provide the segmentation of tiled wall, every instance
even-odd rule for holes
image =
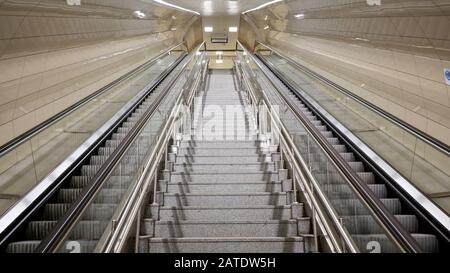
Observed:
[[[183,37],[182,33],[193,19],[194,15],[166,9],[149,1],[131,0],[81,0],[81,6],[68,6],[65,0],[47,0],[35,1],[17,0],[11,1],[0,1],[0,145],[25,132],[122,75],[179,42]],[[144,13],[144,18],[138,17]]]
[[[299,62],[320,73],[360,96],[368,100],[432,136],[450,145],[450,86],[445,83],[444,68],[450,68],[450,0],[433,1],[423,0],[374,1],[360,0],[293,0],[250,14],[252,19],[265,37],[267,42],[296,58]],[[369,5],[368,2],[379,2],[381,5]]]

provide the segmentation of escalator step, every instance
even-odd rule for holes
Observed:
[[[128,187],[130,181],[131,181],[132,177],[130,176],[110,176],[107,181],[103,187],[104,188],[119,188]],[[74,176],[69,184],[70,189],[71,188],[83,188],[87,186],[91,181],[88,177],[84,176]]]
[[[337,152],[342,153],[346,153],[347,151],[347,149],[345,145],[333,145],[334,148]]]
[[[322,186],[330,199],[346,199],[351,198],[355,196],[355,194],[347,184],[327,184]],[[387,189],[385,185],[383,184],[368,184],[369,189],[379,198],[386,198],[388,193],[387,194]]]
[[[344,223],[348,231],[352,234],[378,234],[376,233],[382,234],[384,233],[383,229],[376,221],[372,216],[360,215],[358,216],[354,216],[348,217],[350,216],[343,217]],[[416,215],[395,215],[395,216],[405,229],[410,233],[416,233],[418,230],[418,221]]]
[[[125,192],[127,190],[123,189],[102,189],[98,194],[94,203],[118,203]],[[57,195],[56,200],[56,202],[61,203],[72,203],[76,201],[80,194],[82,190],[83,189],[61,189]]]
[[[359,199],[336,199],[331,201],[332,202],[341,215],[348,215],[346,216],[355,215],[364,215],[368,213],[368,210],[364,206]],[[380,199],[380,200],[389,212],[393,214],[400,215],[401,213],[401,203],[399,199],[393,198],[394,199],[386,198]]]
[[[338,138],[334,138],[335,137],[331,138],[327,138],[327,140],[330,144],[335,145],[339,145],[340,143],[339,139]]]
[[[39,246],[40,242],[41,241],[22,241],[18,242],[15,242],[8,245],[6,252],[9,253],[33,253],[35,249]]]
[[[364,164],[361,162],[348,162],[348,163],[352,169],[356,171],[357,172],[364,172],[365,168],[364,169]]]
[[[365,183],[370,184],[375,184],[375,177],[373,173],[371,172],[357,172],[358,175]]]
[[[369,252],[372,248],[369,247],[369,243],[378,242],[381,247],[381,253],[391,253],[398,252],[398,249],[393,244],[390,239],[388,239],[386,235],[382,234],[372,234],[370,235],[354,235],[352,236],[360,247],[360,251],[365,252]],[[431,253],[439,251],[439,243],[436,236],[427,234],[421,234],[413,233],[412,236],[418,243],[421,247],[421,250],[426,253]]]
[[[86,211],[83,217],[84,220],[106,220],[110,219],[115,210],[116,206],[115,204],[92,204]],[[69,208],[70,208],[71,204],[58,203],[60,204],[47,204],[44,208],[43,217],[42,215],[43,220],[50,221],[56,221],[60,219]]]
[[[327,138],[332,138],[333,137],[333,133],[330,131],[321,131],[322,135]]]
[[[345,161],[350,162],[355,161],[355,157],[353,153],[340,153],[341,156]]]
[[[92,240],[99,239],[103,232],[106,223],[108,222],[102,221],[81,221],[77,223],[70,236],[71,240],[83,239]],[[43,240],[52,230],[58,222],[56,221],[33,221],[35,222],[30,222],[26,230],[26,236],[28,240]]]

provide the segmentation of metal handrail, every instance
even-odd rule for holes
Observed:
[[[148,108],[141,118],[130,131],[130,132],[122,141],[116,150],[111,155],[108,159],[102,166],[97,173],[92,179],[87,189],[84,189],[77,201],[74,203],[60,220],[52,231],[41,243],[36,250],[36,252],[55,252],[69,235],[72,230],[80,219],[90,203],[91,203],[106,181],[109,176],[116,166],[125,155],[130,145],[137,137],[147,122],[158,108],[163,99],[164,99],[180,74],[184,71],[188,63],[186,62],[174,78],[164,89],[155,101],[152,107]]]
[[[300,181],[302,188],[306,190],[307,196],[310,202],[309,203],[318,214],[318,219],[313,219],[313,221],[317,221],[321,226],[325,228],[325,233],[331,241],[331,251],[341,253],[346,249],[353,253],[358,253],[358,248],[347,231],[342,225],[337,214],[334,210],[328,199],[327,199],[318,185],[318,183],[309,170],[308,166],[301,156],[296,146],[290,138],[287,130],[276,113],[273,109],[272,105],[267,98],[266,92],[262,92],[262,96],[259,103],[256,100],[255,90],[250,82],[255,83],[248,75],[243,77],[243,81],[247,86],[251,97],[254,103],[258,105],[263,105],[267,110],[272,120],[275,121],[273,124],[279,133],[281,142],[283,143],[285,147],[289,147],[285,152],[290,156],[293,167],[296,171],[294,175],[297,174],[301,177],[295,181]],[[319,202],[325,206],[326,212],[330,217],[333,225],[335,229],[332,228],[324,213],[320,208]],[[338,236],[344,241],[345,247],[341,246],[339,238],[334,234],[336,229],[339,234]],[[319,200],[314,196],[313,191],[319,196]],[[305,181],[309,181],[311,183],[305,183]],[[312,185],[315,189],[310,189]]]
[[[185,57],[182,55],[159,75],[155,82],[146,86],[140,93],[143,93],[132,100],[121,110],[109,121],[93,134],[93,136],[85,142],[72,154],[45,178],[6,213],[0,219],[0,246],[3,246],[15,232],[33,216],[61,186],[73,173],[99,146],[132,112],[140,104],[144,101],[150,91],[154,90],[169,74],[181,61]]]
[[[76,103],[68,107],[64,110],[26,132],[17,137],[5,144],[0,147],[0,158],[4,156],[24,143],[43,131],[74,112],[84,106],[91,101],[119,84],[151,66],[152,65],[165,55],[184,44],[184,42],[181,42],[158,55],[151,60],[145,63],[134,69],[98,90],[92,94],[82,99]]]
[[[395,124],[396,126],[400,127],[444,154],[450,157],[450,146],[422,131],[418,129],[398,118],[372,103],[357,95],[345,88],[335,83],[310,69],[302,65],[297,62],[292,58],[282,53],[270,46],[258,41],[258,45],[259,44],[273,52],[277,55],[286,60],[298,68],[303,72],[319,80],[338,91],[349,97],[373,111],[388,120]]]
[[[272,85],[280,94],[283,98],[286,104],[319,145],[320,149],[327,155],[335,167],[346,180],[353,190],[371,213],[375,216],[375,220],[385,229],[388,235],[402,251],[409,252],[421,252],[419,245],[392,214],[387,209],[368,187],[351,167],[342,159],[338,153],[312,123],[303,113],[293,110],[295,109],[291,102],[285,96],[274,83],[275,79],[268,74],[266,70],[252,54],[248,53],[250,57],[270,81]],[[247,49],[241,44],[240,44],[242,48]],[[283,83],[288,85],[290,84],[285,82]]]
[[[186,84],[189,88],[187,101],[184,94],[187,90],[183,90],[179,95],[168,119],[165,125],[159,134],[158,140],[152,153],[149,157],[138,182],[136,184],[128,200],[116,222],[116,227],[113,233],[100,251],[108,253],[113,252],[117,253],[121,252],[125,244],[133,224],[139,225],[141,219],[139,217],[142,204],[146,198],[153,180],[153,199],[156,203],[157,186],[158,182],[158,167],[164,155],[167,155],[167,147],[173,134],[177,131],[176,125],[177,121],[181,119],[180,114],[184,105],[182,102],[185,101],[187,108],[192,104],[196,91],[203,78],[204,71],[201,77],[194,77],[194,84]],[[136,241],[139,240],[137,232],[136,234]],[[206,55],[203,53],[202,58]],[[198,47],[200,49],[202,45]]]

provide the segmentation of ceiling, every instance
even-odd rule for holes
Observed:
[[[271,1],[269,0],[165,0],[165,2],[172,4],[177,5],[181,7],[200,12],[202,16],[212,16],[231,15],[235,15],[239,14],[244,11],[257,7]]]

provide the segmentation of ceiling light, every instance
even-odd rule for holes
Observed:
[[[216,63],[219,64],[223,64],[224,61],[220,59],[216,59]]]
[[[204,31],[206,32],[210,32],[208,33],[213,32],[213,27],[211,26],[206,26],[208,27],[204,27]]]
[[[142,19],[146,17],[146,14],[144,12],[140,11],[134,11],[133,14],[135,17]]]
[[[302,13],[303,14],[299,14],[293,15],[296,17],[294,18],[303,19],[305,15]]]
[[[275,0],[268,2],[257,7],[243,12],[242,14],[249,13],[247,12],[252,12],[263,8],[270,5],[283,1],[284,0]]]
[[[232,26],[233,27],[229,27],[229,32],[232,33],[238,32],[238,27]]]
[[[81,0],[66,0],[67,5],[72,6],[81,6]]]
[[[264,27],[265,30],[269,29],[269,26],[268,25]]]
[[[200,15],[200,13],[199,12],[184,8],[170,3],[165,2],[167,1],[161,0],[153,0],[154,2],[167,6],[177,9],[182,10],[188,12],[194,13],[198,15]]]
[[[268,19],[268,15],[266,15],[264,19],[266,22]]]

